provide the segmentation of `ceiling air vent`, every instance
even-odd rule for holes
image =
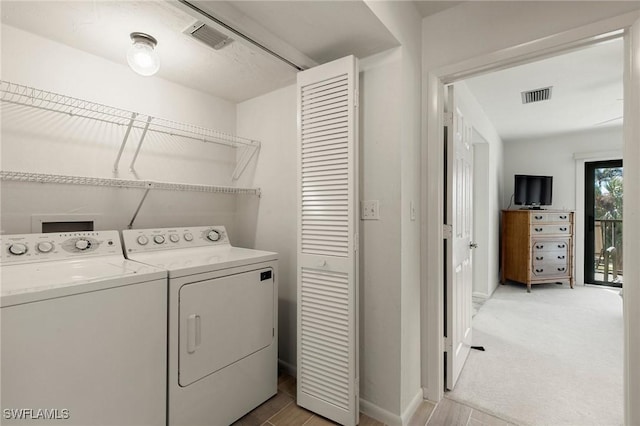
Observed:
[[[543,101],[550,100],[552,91],[552,86],[544,88],[522,92],[521,93],[522,99],[522,103],[525,104]]]
[[[184,33],[191,36],[199,41],[216,50],[219,50],[231,43],[233,39],[222,33],[203,23],[204,22],[197,21],[185,30]]]

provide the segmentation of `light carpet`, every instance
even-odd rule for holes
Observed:
[[[568,285],[546,284],[533,286],[530,294],[523,285],[507,284],[499,287],[491,298],[481,308],[473,320],[473,344],[485,346],[486,352],[472,350],[455,387],[447,396],[476,408],[495,414],[514,423],[525,425],[602,425],[623,425],[623,329],[622,300],[617,291],[577,285],[571,290]]]

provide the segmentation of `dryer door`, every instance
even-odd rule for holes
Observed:
[[[274,338],[274,277],[272,268],[264,268],[259,270],[252,271],[184,285],[180,288],[179,317],[179,385],[184,387],[270,345]]]

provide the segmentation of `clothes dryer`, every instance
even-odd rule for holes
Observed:
[[[1,255],[0,260],[1,294],[0,300],[2,425],[57,424],[85,426],[94,425],[160,425],[166,423],[166,334],[167,282],[166,271],[124,259],[118,231],[97,231],[91,232],[9,235],[0,236]]]
[[[277,390],[277,253],[232,247],[224,226],[199,227],[129,230],[122,231],[126,256],[130,259],[167,270],[169,278],[168,393],[168,425],[229,425],[275,394]]]

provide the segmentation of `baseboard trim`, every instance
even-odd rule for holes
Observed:
[[[297,377],[297,367],[280,359],[278,359],[278,366],[279,370],[293,377]]]
[[[401,417],[386,410],[364,399],[360,398],[360,412],[364,414],[389,426],[403,426]]]
[[[424,399],[423,396],[423,392],[421,388],[420,388],[404,411],[401,416],[402,425],[404,426],[408,425],[411,419]]]
[[[364,399],[360,398],[360,411],[370,417],[383,423],[388,426],[407,426],[423,400],[423,391],[421,387],[416,393],[416,394],[400,416],[382,408]]]

